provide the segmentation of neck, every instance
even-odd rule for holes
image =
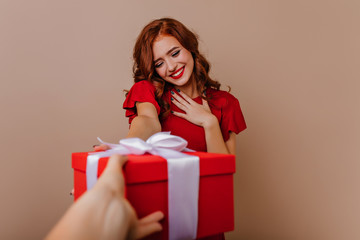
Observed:
[[[178,89],[184,93],[191,98],[195,98],[199,96],[198,92],[197,91],[195,78],[194,78],[192,74],[192,76],[188,83],[182,86],[175,86],[176,89]]]

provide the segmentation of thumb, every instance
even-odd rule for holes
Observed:
[[[95,186],[95,187],[99,186],[98,187],[102,186],[112,190],[112,191],[120,193],[122,196],[124,193],[124,177],[122,172],[122,168],[126,161],[127,161],[127,157],[116,154],[110,157],[108,161],[107,165],[104,171],[100,177],[99,177],[98,181]]]
[[[206,109],[210,110],[210,108],[207,100],[203,99],[202,98],[203,104],[202,104]]]
[[[113,173],[117,173],[122,174],[122,168],[125,163],[126,163],[127,159],[127,157],[122,155],[117,154],[113,154],[109,159],[105,171],[104,169],[104,173],[110,172]]]

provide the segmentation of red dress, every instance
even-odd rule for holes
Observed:
[[[210,89],[206,91],[207,96],[210,96],[209,104],[211,111],[218,119],[223,137],[225,142],[229,139],[229,131],[233,132],[237,134],[246,128],[246,124],[237,99],[232,95],[225,91]],[[207,152],[206,148],[205,133],[203,128],[170,113],[165,119],[160,119],[162,128],[162,131],[171,131],[171,134],[179,136],[187,140],[188,142],[188,148],[198,151]],[[124,102],[123,107],[126,111],[126,117],[129,117],[129,124],[137,115],[135,103],[137,102],[149,102],[153,104],[159,114],[163,111],[155,99],[155,88],[149,81],[141,81],[134,84],[130,90]],[[164,93],[163,97],[170,105],[170,109],[174,111],[183,112],[179,109],[170,100],[171,96],[170,91]],[[200,96],[193,99],[196,103],[202,103],[202,99]],[[177,94],[174,88],[173,91]]]
[[[210,88],[206,90],[206,95],[211,98],[208,102],[212,113],[216,116],[219,122],[223,138],[225,142],[229,139],[229,132],[233,132],[237,134],[246,128],[246,124],[238,101],[234,96],[227,92]],[[198,151],[207,152],[205,137],[205,133],[203,128],[170,113],[166,118],[160,120],[163,131],[171,131],[171,134],[179,136],[188,141],[188,148]],[[126,111],[126,117],[129,117],[129,124],[137,116],[136,105],[135,107],[136,102],[149,102],[153,104],[157,111],[158,115],[163,112],[155,98],[155,87],[149,82],[144,80],[136,83],[133,86],[130,90],[124,102],[123,107]],[[164,93],[163,98],[166,102],[170,103],[170,110],[180,112],[184,112],[171,102],[171,95],[170,90]],[[209,237],[203,239],[209,240],[224,239],[223,233],[218,235]],[[202,103],[202,99],[200,96],[193,99],[197,103]],[[173,90],[175,94],[177,94],[174,88]]]

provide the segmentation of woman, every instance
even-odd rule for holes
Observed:
[[[198,151],[232,154],[236,154],[236,134],[245,129],[246,125],[237,99],[229,93],[219,90],[220,83],[211,79],[209,75],[210,66],[207,60],[199,53],[197,37],[180,22],[169,18],[162,18],[151,22],[146,25],[138,37],[133,52],[134,64],[134,79],[135,83],[128,93],[123,105],[130,124],[130,129],[127,137],[137,137],[145,140],[153,134],[160,131],[170,131],[174,135],[180,136],[188,141],[188,148]],[[219,234],[205,239],[224,239],[224,234]],[[107,148],[103,145],[94,150],[102,150]]]
[[[143,29],[138,38],[134,50],[134,77],[135,83],[129,92],[123,106],[126,111],[126,116],[129,117],[130,129],[127,137],[139,137],[145,140],[154,133],[161,131],[170,131],[175,135],[181,136],[189,142],[188,147],[198,151],[235,154],[236,139],[234,135],[247,128],[237,99],[227,92],[219,90],[221,84],[210,78],[209,73],[210,66],[206,59],[199,53],[197,37],[180,22],[169,18],[163,18],[151,22]]]

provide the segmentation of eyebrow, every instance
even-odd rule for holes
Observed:
[[[168,55],[173,51],[178,48],[181,48],[177,46],[174,46],[176,47],[172,47],[169,51],[167,51],[166,55]],[[162,58],[157,58],[159,59],[154,60],[154,64],[155,63],[161,59]]]

